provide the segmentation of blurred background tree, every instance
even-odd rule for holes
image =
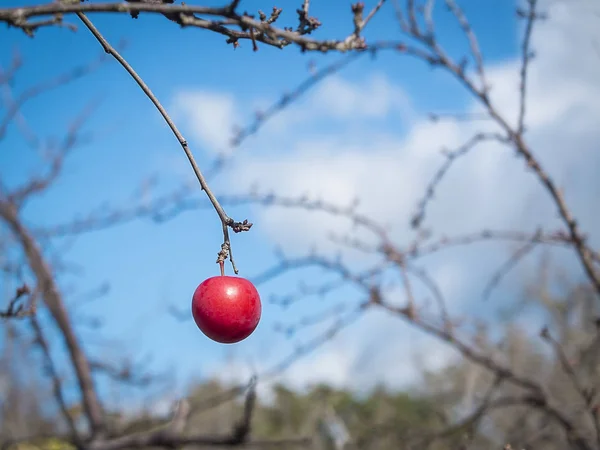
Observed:
[[[306,1],[284,10],[234,0],[219,7],[175,4],[171,0],[39,3],[29,1],[0,7],[0,22],[8,24],[0,48],[0,266],[2,270],[0,381],[0,445],[7,450],[187,448],[442,449],[489,449],[600,450],[599,386],[600,278],[597,149],[600,111],[598,5],[591,1],[530,0],[486,4],[473,0],[375,1],[371,4]],[[206,340],[189,320],[189,296],[201,279],[217,274],[213,256],[218,253],[259,287],[265,307],[260,328],[246,341],[226,349]],[[201,32],[202,40],[181,38],[181,27]],[[116,39],[134,32],[135,51]],[[10,50],[5,41],[25,49],[26,58]],[[89,48],[101,49],[101,56],[89,61]],[[164,149],[181,146],[177,160]],[[99,97],[110,106],[101,115]],[[374,62],[387,73],[372,72]],[[428,341],[412,341],[417,332]]]

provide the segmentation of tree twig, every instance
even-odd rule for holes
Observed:
[[[108,41],[103,36],[91,21],[81,12],[76,13],[80,19],[98,41],[105,51],[116,59],[130,75],[154,105],[160,113],[177,139],[185,154],[197,178],[202,189],[206,194],[218,215],[223,225],[223,229],[224,243],[229,244],[229,256],[234,271],[237,275],[238,271],[231,256],[231,246],[229,241],[228,226],[236,233],[250,230],[253,224],[245,220],[242,222],[237,222],[227,215],[215,196],[210,189],[201,171],[196,162],[187,142],[163,106],[143,80],[132,67]]]

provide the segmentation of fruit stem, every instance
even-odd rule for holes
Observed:
[[[220,272],[221,276],[224,276],[224,261],[219,261],[220,268]]]

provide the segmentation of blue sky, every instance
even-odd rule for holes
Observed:
[[[145,219],[80,236],[76,241],[57,241],[55,247],[67,261],[81,267],[81,273],[60,275],[61,287],[86,292],[107,281],[112,286],[107,296],[76,308],[73,317],[99,316],[105,326],[99,331],[77,328],[93,358],[153,358],[145,364],[149,371],[167,371],[181,388],[188,379],[218,375],[230,380],[249,368],[266,369],[288,355],[297,343],[311,338],[310,330],[289,340],[274,331],[275,322],[291,323],[337,304],[359,300],[350,288],[324,300],[312,299],[286,310],[269,303],[270,295],[290,292],[300,280],[317,284],[324,275],[314,270],[284,277],[260,286],[264,304],[262,323],[252,337],[232,347],[212,343],[199,332],[191,319],[181,323],[167,313],[170,304],[187,312],[195,286],[218,271],[214,262],[221,240],[220,224],[214,211],[205,209],[187,212],[160,226]],[[408,159],[398,167],[400,176],[415,178],[409,183],[386,174],[378,178],[404,207],[389,207],[387,220],[408,222],[405,209],[415,204],[413,191],[404,199],[402,190],[422,191],[430,173],[439,164],[437,134],[457,143],[468,130],[450,127],[431,128],[421,119],[426,112],[471,110],[470,99],[449,76],[411,59],[383,53],[374,62],[364,57],[337,76],[321,90],[316,89],[257,136],[245,142],[231,162],[211,183],[216,194],[240,192],[254,181],[294,195],[303,185],[289,174],[301,173],[315,193],[347,195],[339,186],[358,187],[350,175],[371,151],[375,166],[397,170],[389,146],[403,145]],[[29,202],[24,213],[28,223],[35,227],[64,223],[106,205],[128,205],[138,201],[137,187],[151,175],[160,175],[159,194],[193,178],[182,150],[154,107],[116,61],[108,60],[97,71],[62,88],[49,92],[27,104],[22,112],[41,137],[62,136],[73,119],[91,102],[100,102],[85,126],[93,140],[70,154],[61,177],[49,191]],[[234,125],[248,124],[255,106],[268,104],[306,78],[308,61],[315,61],[318,67],[341,56],[302,54],[295,48],[279,50],[263,46],[255,53],[246,41],[234,52],[222,36],[193,29],[181,29],[159,16],[128,17],[104,14],[91,17],[110,42],[127,41],[123,54],[176,118],[201,167],[209,167],[219,150],[219,139]],[[531,229],[537,222],[552,223],[553,209],[532,200],[542,195],[528,179],[508,155],[506,160],[488,156],[460,169],[437,199],[433,222],[459,233],[466,222],[460,197],[476,202],[473,224]],[[574,111],[587,111],[589,96],[571,94],[588,79],[564,84],[573,78],[556,63],[562,51],[548,46],[539,50],[551,71],[539,84],[564,99],[564,109],[543,106],[543,94],[532,93],[537,129],[533,139],[548,148],[547,164],[564,180],[577,186],[570,194],[588,226],[597,223],[589,202],[599,186],[590,187],[594,154],[587,150],[570,165],[564,165],[564,153],[546,146],[550,129]],[[405,358],[426,341],[404,330],[397,336],[385,331],[398,325],[375,313],[368,323],[340,336],[319,359],[308,359],[289,380],[296,382],[321,378],[343,384],[410,379],[401,369],[356,373],[377,338],[396,342]],[[76,34],[64,29],[42,29],[33,40],[13,29],[3,30],[0,64],[7,68],[12,55],[8,49],[17,49],[25,61],[13,87],[15,92],[98,57],[102,51],[93,37],[82,28]],[[299,253],[316,234],[324,235],[328,222],[318,215],[294,228],[291,213],[246,206],[226,208],[231,216],[256,222],[251,232],[232,237],[240,275],[251,277],[274,264],[273,248],[278,244]],[[513,2],[502,0],[460,2],[471,22],[499,88],[514,91],[512,62],[518,48],[518,31]],[[13,125],[0,145],[0,173],[5,183],[13,187],[43,166]],[[480,302],[481,280],[455,285],[463,267],[450,256],[430,260],[451,293],[461,298],[454,307],[487,316],[491,307]],[[352,29],[349,1],[312,1],[311,12],[324,23],[315,38],[343,37]],[[498,247],[460,252],[461,262],[473,277],[484,266],[490,272],[507,254]],[[463,54],[467,44],[454,19],[439,9],[437,25],[439,38],[451,55]],[[367,40],[399,38],[391,4],[387,4],[370,25]],[[586,150],[598,135],[592,123],[574,119],[576,133]],[[513,197],[504,196],[494,179],[516,170]],[[497,293],[499,299],[516,295],[520,287],[518,274]],[[544,35],[564,39],[560,26],[572,26],[580,16],[547,27]],[[281,23],[294,23],[296,5],[284,5]],[[273,6],[256,0],[242,3],[249,12]],[[422,169],[420,148],[431,145],[427,158],[436,162]],[[372,365],[386,368],[388,355],[370,356]],[[562,252],[560,256],[578,274],[578,267]],[[222,131],[211,141],[210,125]],[[361,332],[372,338],[359,340],[365,346],[355,347]],[[553,140],[571,138],[568,130]],[[371,326],[386,321],[379,333]],[[77,304],[77,295],[66,297],[71,304]],[[372,110],[358,110],[372,100]],[[58,356],[61,342],[53,341]],[[586,75],[587,67],[573,72]],[[346,102],[333,104],[347,94]]]

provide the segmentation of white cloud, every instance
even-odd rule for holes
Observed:
[[[391,84],[387,77],[380,74],[374,74],[363,83],[357,84],[346,80],[338,75],[324,80],[317,88],[313,98],[313,104],[309,110],[313,113],[318,112],[324,115],[345,119],[360,118],[383,118],[393,112],[411,113],[409,101],[403,90]]]
[[[341,123],[345,125],[352,123],[356,126],[367,126],[376,125],[379,120],[386,117],[394,117],[401,123],[405,125],[413,120],[415,114],[409,99],[401,87],[392,84],[384,74],[378,73],[372,73],[360,82],[349,81],[338,74],[332,75],[321,82],[305,95],[291,104],[281,113],[275,115],[263,125],[257,138],[271,147],[274,137],[288,137],[290,133],[299,134],[297,130],[307,130],[307,124],[319,124],[325,120],[329,123]],[[259,111],[263,111],[272,104],[275,99],[257,99],[252,106]],[[252,144],[245,143],[245,147]]]
[[[265,127],[261,135],[264,142],[299,123],[307,130],[325,117],[348,120],[347,132],[331,135],[322,131],[288,136],[286,152],[273,148],[278,154],[248,150],[240,155],[229,175],[240,188],[258,181],[261,188],[283,195],[308,195],[346,206],[356,196],[361,198],[361,210],[380,221],[399,224],[394,236],[400,243],[409,240],[407,225],[416,203],[443,159],[439,153],[441,147],[455,148],[483,129],[492,127],[481,123],[430,123],[424,119],[414,122],[406,135],[384,134],[353,126],[353,118],[380,119],[400,110],[409,117],[409,103],[403,89],[379,74],[362,84],[350,83],[340,76],[331,78],[303,102]],[[594,39],[600,39],[597,17],[582,15],[564,2],[549,6],[550,21],[538,23],[532,41],[538,55],[530,67],[527,109],[528,140],[547,171],[561,187],[567,183],[567,199],[587,230],[599,229],[600,215],[592,206],[599,192],[597,174],[590,168],[599,166],[600,118],[600,59],[591,46]],[[483,144],[455,164],[439,187],[428,217],[428,223],[449,235],[476,230],[486,227],[530,229],[541,224],[558,224],[555,208],[547,194],[513,151],[495,144]],[[286,375],[289,382],[296,385],[319,379],[336,384],[352,384],[359,380],[407,381],[415,377],[415,367],[406,363],[411,347],[408,330],[396,335],[402,322],[368,318],[353,328],[353,332],[337,339],[292,367]],[[328,251],[324,236],[328,230],[349,231],[349,225],[340,225],[339,219],[322,214],[276,209],[255,209],[256,231],[299,252],[315,242]],[[488,67],[488,78],[493,88],[492,97],[499,111],[515,123],[517,115],[519,59]],[[460,302],[471,287],[474,269],[479,274],[491,261],[473,267],[471,257],[435,261],[436,276],[453,303]],[[441,365],[449,357],[444,348],[430,342],[425,353],[431,364]],[[377,352],[368,353],[370,346],[378,344]],[[375,359],[364,364],[366,355]],[[468,109],[479,110],[474,102]]]
[[[258,181],[263,188],[282,194],[312,193],[336,204],[347,204],[356,196],[360,196],[363,211],[384,221],[401,221],[406,223],[432,174],[443,161],[439,153],[441,148],[455,148],[483,129],[496,130],[496,126],[479,123],[448,123],[432,124],[424,119],[413,125],[406,136],[382,136],[379,130],[373,135],[348,127],[348,132],[332,136],[324,134],[300,141],[282,155],[250,156],[243,158],[232,175],[242,186]],[[600,116],[600,85],[596,82],[600,71],[600,58],[592,62],[581,53],[574,58],[572,45],[556,45],[558,34],[582,45],[599,34],[584,17],[576,16],[564,4],[556,4],[549,13],[558,19],[559,28],[569,26],[572,32],[564,36],[553,21],[539,24],[532,40],[538,56],[531,65],[527,109],[528,137],[533,149],[549,172],[561,184],[567,175],[589,163],[589,157],[596,147],[590,144],[600,137],[596,119]],[[439,187],[430,215],[433,226],[450,234],[488,226],[505,227],[532,226],[555,218],[554,208],[534,177],[511,150],[493,143],[482,145],[455,165]],[[358,111],[366,116],[390,113],[391,106],[380,93],[401,93],[403,89],[378,76],[361,86],[336,78],[331,78],[305,108],[342,116]],[[269,209],[257,212],[263,216],[257,221],[272,238],[298,247],[322,238],[324,229],[336,229],[340,220],[296,212]],[[517,117],[519,60],[488,68],[488,78],[493,87],[492,96],[498,110],[515,122]]]
[[[204,150],[215,153],[219,153],[228,149],[233,125],[237,122],[236,105],[233,95],[208,91],[183,89],[174,96],[172,107],[174,118],[184,124],[185,128],[189,130],[190,138],[196,140],[204,145]]]

